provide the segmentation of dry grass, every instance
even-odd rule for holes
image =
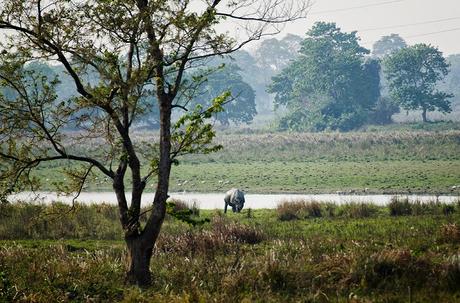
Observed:
[[[322,217],[322,213],[321,204],[316,201],[307,201],[300,199],[296,200],[290,200],[282,201],[278,204],[277,209],[278,218],[282,221],[288,221],[292,220],[318,217]]]
[[[456,244],[460,243],[460,227],[455,223],[448,223],[442,225],[440,231],[440,240],[444,243],[449,243]]]
[[[161,234],[156,246],[157,250],[164,252],[173,252],[184,255],[194,255],[204,253],[214,252],[238,243],[247,244],[256,244],[261,242],[264,238],[263,232],[256,228],[229,220],[221,216],[217,216],[212,219],[210,229],[191,230],[175,235]]]
[[[280,222],[278,212],[270,210],[254,210],[251,216],[202,211],[202,217],[209,216],[211,222],[202,226],[193,227],[173,219],[166,221],[152,259],[151,270],[154,275],[154,282],[151,288],[142,290],[126,286],[123,281],[126,264],[124,243],[120,241],[64,240],[35,240],[3,241],[0,247],[0,302],[49,302],[53,300],[63,302],[242,302],[368,302],[406,302],[413,295],[413,302],[457,302],[460,291],[460,243],[458,239],[460,213],[456,207],[454,213],[444,215],[440,204],[434,214],[391,217],[388,208],[379,207],[377,215],[368,216],[367,205],[336,205],[319,203],[304,209],[321,209],[322,217]],[[84,215],[72,217],[60,234],[73,235],[73,226],[85,226],[84,221],[94,222],[88,216],[98,218],[102,213],[109,217],[113,214],[107,207],[97,208],[88,207]],[[39,230],[29,235],[45,236]],[[20,213],[9,208],[10,215]],[[31,224],[30,228],[40,228]]]

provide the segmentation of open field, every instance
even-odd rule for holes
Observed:
[[[26,204],[1,206],[0,240],[0,302],[16,301],[29,302],[75,301],[80,302],[227,302],[288,302],[460,302],[460,203],[449,206],[435,203],[423,204],[408,204],[403,201],[396,201],[386,208],[363,204],[339,206],[302,201],[280,205],[277,210],[245,210],[240,214],[223,215],[219,212],[201,210],[199,218],[210,218],[212,222],[200,227],[192,227],[171,218],[167,219],[152,260],[151,269],[154,274],[154,282],[151,288],[143,290],[124,285],[126,259],[115,207],[105,205],[77,206],[77,212],[69,212],[67,206],[57,204],[49,207]]]
[[[253,162],[248,164],[234,163],[223,164],[217,163],[185,164],[173,169],[172,191],[186,190],[191,191],[208,191],[215,192],[224,191],[230,187],[239,187],[251,193],[303,192],[312,193],[324,193],[349,190],[359,193],[369,192],[378,193],[451,193],[451,185],[460,184],[460,161],[410,161],[330,162],[325,161],[317,162]],[[183,180],[190,180],[185,185]]]
[[[224,150],[208,155],[190,155],[180,159],[180,165],[173,168],[171,179],[171,191],[220,192],[233,186],[243,188],[251,193],[270,193],[287,192],[310,193],[329,193],[339,191],[349,191],[375,193],[405,193],[460,194],[460,130],[423,130],[403,129],[387,131],[379,129],[375,131],[344,133],[278,133],[230,134],[220,133],[215,142],[224,146]],[[43,166],[38,175],[47,189],[51,189],[50,184],[54,181],[62,181],[63,177],[49,166]],[[111,183],[99,175],[85,190],[111,190]],[[77,151],[101,152],[101,147],[96,141],[89,144],[76,145]],[[155,141],[155,135],[140,132],[137,137],[137,141]],[[458,190],[452,190],[452,186],[457,186]],[[149,184],[148,191],[155,185]]]

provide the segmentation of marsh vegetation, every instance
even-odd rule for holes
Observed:
[[[194,227],[168,216],[162,233],[155,247],[151,271],[155,273],[152,287],[145,289],[126,287],[124,279],[127,251],[121,239],[122,229],[117,223],[117,210],[113,205],[76,205],[75,211],[70,211],[69,206],[58,204],[47,206],[24,203],[2,206],[0,225],[0,301],[47,302],[52,298],[57,301],[124,302],[218,302],[251,301],[267,302],[282,301],[342,302],[410,301],[415,302],[453,302],[460,299],[460,254],[460,204],[418,203],[407,205],[405,200],[396,200],[388,207],[378,207],[364,203],[340,206],[312,201],[299,201],[280,204],[277,210],[256,210],[246,209],[240,214],[223,216],[220,211],[194,211],[195,218],[210,218],[210,223]]]

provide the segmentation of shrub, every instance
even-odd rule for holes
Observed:
[[[459,290],[460,288],[460,254],[456,254],[449,257],[443,267],[443,275],[447,283],[448,288],[452,290],[453,291]]]
[[[412,213],[412,208],[408,198],[405,198],[401,199],[397,197],[393,197],[388,205],[388,206],[390,213],[391,216],[398,216],[411,215]]]
[[[337,215],[352,218],[365,218],[370,217],[376,214],[378,210],[378,207],[374,205],[367,203],[348,203],[339,207]]]
[[[217,216],[212,219],[212,232],[214,235],[223,239],[227,242],[232,242],[252,244],[256,244],[261,242],[264,237],[261,231],[253,227],[246,225],[234,222],[230,222],[223,217]]]
[[[299,219],[313,217],[313,218],[318,217],[322,217],[322,213],[321,204],[315,201],[307,201],[300,199],[297,200],[285,201],[280,202],[277,207],[277,212],[279,220],[284,221],[294,220]]]
[[[277,207],[277,209],[278,219],[282,221],[287,221],[299,219],[299,214],[301,207],[301,203],[296,202],[284,201],[280,203],[279,203]]]
[[[185,201],[178,199],[169,199],[168,202],[169,203],[173,206],[173,210],[176,212],[185,210],[189,210],[190,209],[188,205]]]
[[[193,216],[199,216],[200,212],[199,205],[198,207],[198,202],[194,199],[191,204],[186,202],[186,201],[178,199],[169,199],[168,202],[171,205],[173,205],[173,211],[175,212],[186,211],[190,211]]]
[[[451,215],[452,214],[455,212],[455,206],[450,204],[444,204],[442,207],[443,214],[447,216],[447,215]]]
[[[176,235],[161,233],[158,241],[156,245],[157,249],[164,252],[176,252],[180,254],[185,254],[212,253],[236,243],[257,244],[264,240],[264,234],[257,228],[242,224],[230,221],[220,216],[215,216],[212,221],[210,230],[199,229],[193,228],[183,233]]]
[[[429,261],[412,255],[410,250],[401,248],[396,249],[385,249],[370,256],[365,267],[367,268],[365,275],[365,280],[370,287],[381,287],[385,288],[389,286],[390,288],[402,286],[400,285],[395,285],[395,281],[399,280],[399,283],[403,283],[404,281],[411,284],[416,283],[422,286],[430,280],[430,275],[433,269],[433,264]],[[418,277],[415,281],[414,276]]]
[[[450,243],[454,244],[456,243],[460,243],[460,227],[455,223],[450,223],[446,224],[441,225],[441,232],[440,230],[441,236],[441,242],[446,243]]]

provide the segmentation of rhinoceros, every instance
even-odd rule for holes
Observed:
[[[244,192],[238,189],[234,188],[226,192],[224,200],[225,201],[225,205],[224,214],[225,212],[226,214],[228,205],[232,206],[232,210],[233,212],[237,212],[239,213],[243,208],[245,202],[244,193]]]

